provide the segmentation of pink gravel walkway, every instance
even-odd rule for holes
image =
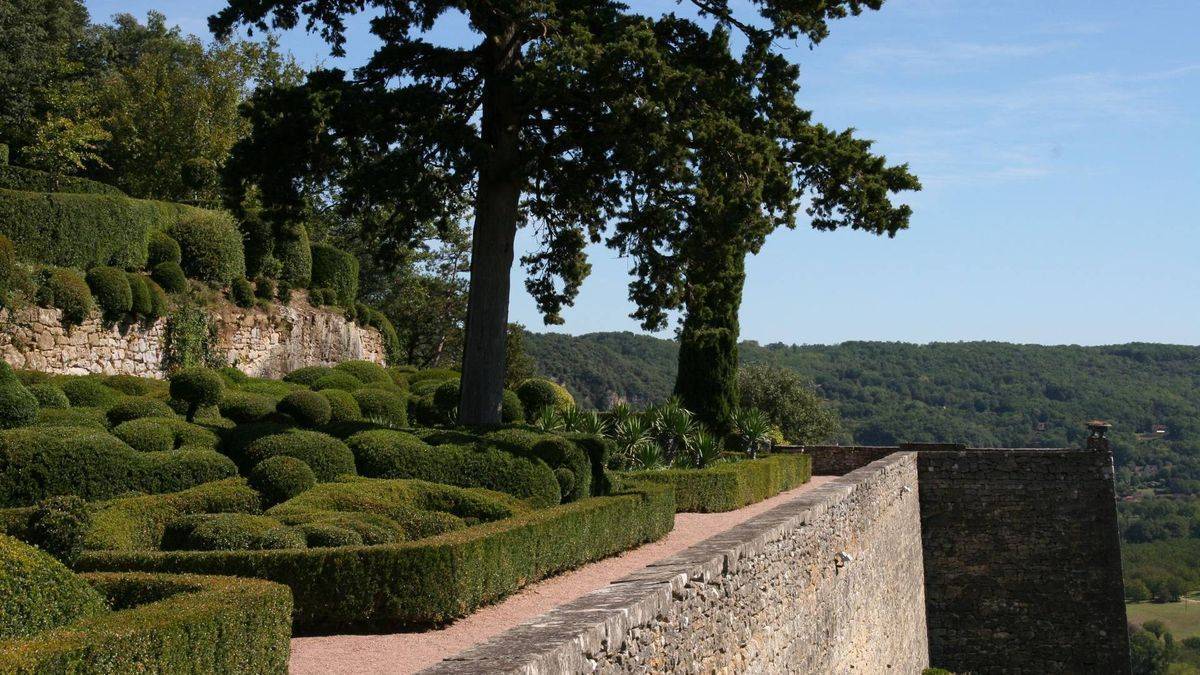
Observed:
[[[663,539],[530,585],[499,603],[482,608],[469,616],[441,629],[422,632],[379,635],[344,635],[294,638],[291,642],[291,672],[297,675],[351,673],[356,675],[413,673],[546,612],[737,525],[834,478],[816,475],[809,483],[737,511],[713,514],[677,514],[673,530]]]

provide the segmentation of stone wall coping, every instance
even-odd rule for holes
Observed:
[[[593,671],[593,666],[586,654],[604,651],[611,654],[619,650],[628,631],[663,615],[677,594],[681,594],[689,581],[707,581],[737,572],[739,561],[756,555],[773,541],[810,522],[859,490],[873,477],[916,462],[916,452],[896,452],[803,493],[793,499],[728,530],[559,607],[420,672],[429,675],[443,675],[488,672],[534,675]]]

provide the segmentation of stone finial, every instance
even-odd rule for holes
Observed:
[[[1087,449],[1105,451],[1109,450],[1109,442],[1106,436],[1107,432],[1113,426],[1109,423],[1102,420],[1092,420],[1086,423],[1089,433],[1087,440]]]

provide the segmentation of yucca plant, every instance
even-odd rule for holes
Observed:
[[[698,426],[691,413],[674,402],[670,402],[656,411],[654,422],[655,435],[664,453],[664,457],[667,463],[673,463],[678,456],[688,452],[691,438],[697,430]]]
[[[631,416],[616,424],[613,430],[613,439],[617,445],[618,452],[614,459],[619,465],[613,468],[623,469],[628,468],[636,465],[638,452],[651,441],[648,428],[643,418],[636,416]]]
[[[690,444],[692,460],[696,468],[702,469],[715,463],[719,460],[723,449],[723,445],[721,439],[715,435],[701,429],[694,436]]]
[[[538,414],[533,422],[533,426],[543,432],[548,433],[561,432],[564,428],[563,417],[551,406],[545,406]]]
[[[580,419],[585,413],[575,406],[572,406],[562,411],[561,416],[561,420],[564,430],[571,432],[577,431],[577,427]]]
[[[595,411],[580,412],[574,422],[573,426],[569,425],[568,428],[573,431],[579,433],[595,435],[606,435],[608,428],[608,423]]]
[[[613,427],[628,419],[636,414],[631,406],[624,402],[618,402],[613,405],[604,415],[607,420]]]
[[[644,442],[638,448],[635,453],[634,459],[639,467],[645,470],[655,470],[663,467],[664,463],[664,458],[662,450],[658,444],[651,442]]]
[[[752,408],[738,409],[732,416],[732,424],[735,433],[744,450],[751,459],[757,458],[759,452],[771,447],[771,435],[772,425],[770,420],[762,411]]]

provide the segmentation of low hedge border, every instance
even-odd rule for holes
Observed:
[[[416,541],[382,545],[296,550],[195,552],[85,552],[76,566],[81,569],[164,571],[232,575],[266,579],[290,585],[295,601],[294,624],[297,634],[344,632],[355,629],[380,630],[443,624],[508,595],[529,583],[665,536],[674,527],[674,492],[667,486],[631,483],[624,493],[579,501]]]
[[[763,500],[807,482],[811,477],[811,456],[798,454],[773,454],[759,459],[723,463],[703,469],[671,469],[659,471],[627,472],[620,474],[624,479],[669,484],[674,487],[677,512],[699,512],[706,513],[731,511]]]
[[[290,650],[290,618],[292,604],[287,587],[258,580],[177,575],[95,573],[82,576],[105,597],[115,610],[28,638],[0,641],[0,674],[73,673],[286,673]]]

